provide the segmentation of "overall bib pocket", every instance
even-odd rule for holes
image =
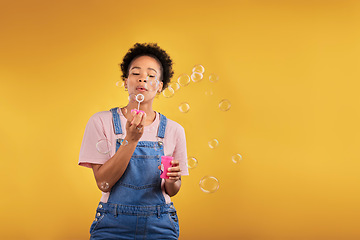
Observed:
[[[157,168],[160,164],[160,156],[138,155],[134,156],[134,154],[131,158],[126,170],[123,175],[119,180],[119,184],[126,187],[136,189],[142,189],[154,187],[159,185],[161,181],[160,176],[160,170]]]

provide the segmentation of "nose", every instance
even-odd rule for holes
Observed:
[[[147,74],[146,77],[142,76],[137,80],[140,82],[145,82],[146,84],[147,80]]]

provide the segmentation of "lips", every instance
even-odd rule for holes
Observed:
[[[147,91],[147,88],[142,86],[138,86],[136,89],[136,90],[141,91]]]

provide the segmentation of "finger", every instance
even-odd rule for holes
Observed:
[[[179,161],[177,160],[172,160],[171,163],[173,167],[179,166]]]
[[[132,126],[133,124],[136,128],[138,126],[140,122],[143,115],[143,113],[139,113],[135,115],[133,121],[132,122]]]
[[[129,118],[127,120],[127,125],[130,126],[131,126],[133,121],[136,114],[136,112],[134,111],[132,111]]]
[[[168,171],[171,172],[180,172],[180,167],[172,167],[168,168]]]
[[[168,177],[178,178],[182,175],[178,172],[174,173],[169,172],[166,174]]]

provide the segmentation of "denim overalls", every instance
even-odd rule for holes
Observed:
[[[161,158],[164,154],[162,138],[164,138],[167,121],[166,117],[160,113],[160,121],[157,138],[160,140],[156,142],[148,141],[139,141],[135,150],[123,175],[112,188],[107,203],[100,202],[97,208],[95,219],[90,228],[91,240],[129,239],[146,239],[150,240],[169,239],[178,239],[179,233],[179,225],[176,211],[172,203],[166,204],[161,188],[160,170],[158,168],[161,162]],[[112,112],[115,134],[123,134],[117,107],[110,110]],[[116,144],[116,152],[121,145],[122,139],[117,139]]]

